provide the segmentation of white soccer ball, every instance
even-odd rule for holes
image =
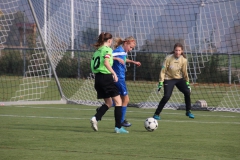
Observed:
[[[144,126],[147,131],[152,132],[158,128],[158,124],[157,120],[151,117],[149,118],[147,118],[144,122]]]

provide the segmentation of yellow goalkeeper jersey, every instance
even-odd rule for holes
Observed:
[[[173,53],[170,55],[166,56],[165,60],[162,66],[159,77],[159,82],[164,82],[164,80],[179,79],[183,78],[187,81],[189,82],[189,79],[187,69],[187,59],[182,56],[182,54],[179,58],[175,58]]]

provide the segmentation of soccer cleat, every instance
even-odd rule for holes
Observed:
[[[194,119],[195,116],[190,112],[192,111],[188,111],[186,112],[186,116],[188,116],[190,118]]]
[[[129,133],[129,131],[125,130],[123,127],[119,128],[115,127],[115,133],[123,133],[121,134]]]
[[[95,116],[90,119],[91,126],[94,131],[98,131],[98,126],[97,125],[98,123]]]
[[[158,115],[154,114],[153,118],[157,120],[160,120],[162,118]]]
[[[124,120],[121,125],[125,127],[131,127],[129,126],[133,125],[126,120]]]

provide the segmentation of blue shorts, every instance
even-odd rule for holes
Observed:
[[[118,82],[116,82],[116,85],[119,91],[119,93],[121,96],[125,96],[128,95],[127,87],[125,81],[125,79],[118,79]]]

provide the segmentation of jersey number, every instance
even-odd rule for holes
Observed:
[[[100,57],[99,56],[95,58],[94,63],[94,69],[95,69],[99,68],[100,64]]]

